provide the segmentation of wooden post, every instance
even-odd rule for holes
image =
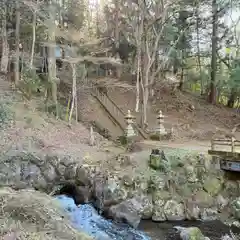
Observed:
[[[231,147],[232,153],[235,152],[235,138],[233,137],[231,137]]]
[[[95,140],[93,128],[91,125],[90,130],[89,143],[90,146],[94,146],[95,144]]]
[[[214,140],[215,139],[211,139],[211,149],[212,151],[216,149],[213,147],[215,147]]]

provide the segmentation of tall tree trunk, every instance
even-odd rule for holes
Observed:
[[[50,84],[51,82],[51,87],[52,99],[55,105],[56,109],[56,116],[58,119],[58,110],[57,91],[57,86],[56,67],[56,58],[55,54],[56,42],[55,38],[56,24],[55,26],[56,10],[54,5],[50,4],[49,9],[49,13],[50,17],[49,18],[49,27],[48,38],[49,42],[48,53],[48,80]]]
[[[19,81],[19,61],[20,53],[19,51],[20,39],[19,33],[20,29],[20,8],[19,1],[16,1],[16,22],[15,39],[15,67],[14,71],[15,73],[14,80],[15,78],[15,83],[16,85]]]
[[[141,52],[142,43],[143,25],[143,19],[142,17],[138,28],[138,29],[136,37],[137,47],[137,71],[136,88],[136,100],[135,111],[138,112],[139,112],[140,98],[140,77],[142,62],[141,64],[141,60],[142,50]]]
[[[196,22],[197,38],[197,50],[198,54],[197,55],[197,59],[200,75],[200,81],[201,91],[201,95],[205,94],[204,93],[204,86],[202,72],[201,60],[200,51],[200,34],[199,30],[200,28],[200,24],[199,7],[199,3],[197,3],[196,10],[196,15],[197,19]]]
[[[149,81],[150,67],[150,62],[151,60],[148,55],[149,54],[148,49],[149,48],[145,47],[146,50],[144,54],[144,58],[142,70],[143,71],[142,75],[141,84],[143,92],[143,127],[145,128],[147,125],[147,109],[149,94],[149,86],[148,88]],[[145,45],[148,44],[147,41],[147,39],[146,38],[144,43]]]
[[[75,63],[71,63],[72,71],[72,82],[73,80],[72,85],[72,101],[69,117],[69,124],[71,124],[72,115],[74,110],[74,106],[75,106],[76,114],[76,123],[78,120],[77,103],[77,97],[76,80],[76,65]]]
[[[119,25],[119,17],[120,11],[119,0],[115,0],[115,11],[116,9],[115,16],[115,48],[118,49],[119,49],[120,36]],[[116,66],[115,76],[118,78],[120,78],[121,74],[121,69],[117,67]],[[119,54],[117,52],[115,56],[119,58]]]
[[[181,51],[181,69],[180,82],[178,87],[180,91],[181,89],[181,91],[183,90],[184,78],[184,64],[185,58],[186,56],[185,51],[183,48]]]
[[[1,72],[5,73],[6,74],[8,70],[9,53],[9,49],[7,33],[7,20],[6,22],[7,10],[6,3],[3,4],[5,4],[2,10],[3,10],[4,13],[2,17],[3,17],[2,22],[2,50],[1,67]]]
[[[32,70],[33,66],[33,61],[35,49],[36,33],[36,20],[37,10],[34,10],[33,13],[32,31],[32,43],[31,52],[30,67]],[[37,1],[37,6],[38,4],[38,0]]]
[[[216,102],[216,80],[217,62],[217,36],[218,20],[217,1],[218,0],[212,0],[212,49],[211,68],[211,78],[210,87],[209,102],[213,104]]]

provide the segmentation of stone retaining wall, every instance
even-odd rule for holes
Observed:
[[[104,202],[113,202],[118,203],[111,210],[110,214],[116,217],[117,213],[121,212],[119,218],[128,218],[127,213],[135,213],[143,219],[150,219],[157,221],[194,219],[211,220],[217,219],[228,220],[232,217],[240,220],[240,199],[238,199],[240,191],[240,181],[232,181],[224,179],[224,174],[212,167],[209,162],[209,158],[202,155],[171,161],[171,167],[170,171],[166,173],[148,168],[144,173],[138,173],[131,175],[127,174],[123,171],[117,175],[113,172],[107,172],[107,180],[101,182],[97,176],[103,176],[103,173],[98,166],[84,164],[78,159],[73,159],[69,156],[44,155],[37,153],[9,151],[0,161],[0,182],[2,186],[10,186],[16,189],[29,188],[33,188],[50,193],[54,191],[66,181],[74,182],[78,185],[95,185],[95,191],[98,191],[99,200],[101,203],[104,195]]]

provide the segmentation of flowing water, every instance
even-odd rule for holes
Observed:
[[[142,232],[138,230],[131,228],[124,224],[116,224],[109,220],[107,220],[100,216],[97,212],[91,205],[87,204],[76,206],[73,199],[62,195],[56,197],[59,202],[64,209],[69,213],[70,219],[74,227],[87,233],[92,236],[97,240],[148,240],[152,239]]]
[[[173,222],[155,223],[151,221],[142,221],[139,227],[139,230],[136,230],[124,224],[116,224],[109,220],[104,219],[103,217],[99,216],[96,210],[92,206],[88,204],[82,205],[77,207],[74,202],[73,199],[63,195],[59,196],[56,196],[56,198],[60,203],[63,208],[69,213],[70,219],[74,227],[87,233],[93,237],[97,240],[152,240],[180,240],[179,235],[173,228],[175,226],[179,226],[188,227],[192,226],[199,227],[204,235],[208,237],[212,240],[220,240],[222,235],[229,234],[230,228],[224,224],[219,221],[210,221],[206,222],[198,221],[183,221]],[[235,227],[230,229],[236,234],[240,234],[240,229]]]

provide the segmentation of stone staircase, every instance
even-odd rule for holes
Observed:
[[[127,126],[126,120],[125,119],[126,113],[123,112],[114,102],[108,95],[101,91],[99,89],[97,86],[92,84],[91,88],[92,92],[92,94],[98,101],[102,106],[108,114],[111,120],[121,128],[123,132],[123,134]],[[147,139],[148,138],[147,133],[144,132],[143,129],[140,128],[137,123],[134,123],[133,126],[138,135],[139,136],[143,139]]]

